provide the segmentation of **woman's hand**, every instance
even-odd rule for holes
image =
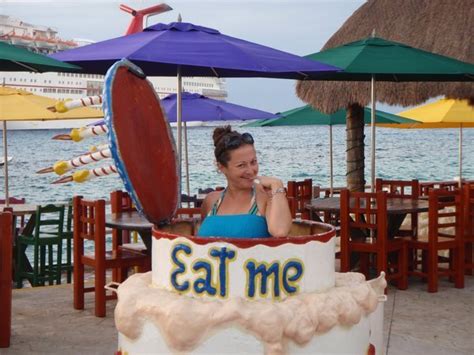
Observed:
[[[256,176],[258,177],[254,180],[256,184],[262,186],[265,191],[271,195],[280,189],[280,190],[284,188],[283,182],[279,179],[274,177],[260,176]]]

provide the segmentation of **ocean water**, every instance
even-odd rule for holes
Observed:
[[[9,166],[9,174],[10,196],[25,197],[28,203],[43,204],[49,202],[65,201],[77,194],[93,199],[102,198],[108,199],[111,191],[124,188],[118,175],[97,178],[81,184],[71,183],[56,185],[50,184],[59,177],[53,173],[40,175],[35,173],[39,169],[50,166],[59,160],[66,160],[86,152],[90,146],[106,142],[106,137],[96,137],[77,143],[70,141],[56,141],[51,139],[54,135],[68,132],[64,130],[34,130],[29,131],[8,131],[8,155],[14,157]],[[423,181],[444,180],[451,180],[459,175],[458,158],[458,147],[459,129],[419,130],[405,130],[378,128],[376,141],[376,177],[402,179],[418,178]],[[296,179],[312,178],[315,185],[329,186],[329,128],[325,126],[275,127],[252,127],[240,128],[236,127],[240,132],[247,131],[254,136],[260,167],[260,174],[279,177],[284,181]],[[215,127],[193,127],[188,129],[190,182],[191,194],[197,193],[198,188],[213,187],[217,185],[225,185],[225,178],[217,172],[213,155],[212,132]],[[334,186],[345,186],[346,157],[345,126],[334,126],[333,131],[334,163]],[[474,129],[465,129],[463,133],[463,177],[474,180]],[[366,180],[370,181],[370,129],[366,126]],[[0,176],[0,196],[4,196],[4,174],[2,169]],[[107,164],[105,162],[92,167]]]

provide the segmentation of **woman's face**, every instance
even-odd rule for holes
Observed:
[[[219,169],[226,177],[229,185],[241,188],[252,188],[254,180],[258,174],[258,165],[255,148],[250,144],[244,144],[238,148],[230,151],[230,159],[228,162],[226,167],[219,163],[218,164]]]

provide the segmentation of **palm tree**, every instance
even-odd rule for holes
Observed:
[[[474,62],[474,50],[470,30],[474,14],[474,0],[369,0],[360,7],[327,42],[322,50],[332,48],[367,37],[375,30],[377,36],[470,63]],[[347,187],[353,191],[363,191],[365,183],[364,176],[364,132],[363,109],[370,101],[370,82],[353,81],[349,82],[333,81],[299,81],[296,88],[297,95],[316,109],[328,114],[343,108],[347,108]],[[377,86],[377,100],[388,104],[405,106],[421,104],[430,98],[442,95],[452,98],[470,100],[470,104],[474,106],[474,84],[470,82],[379,82]]]

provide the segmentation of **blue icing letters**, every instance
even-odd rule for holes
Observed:
[[[268,289],[268,281],[271,276],[272,286],[273,284],[273,292],[271,296],[275,298],[279,298],[281,289],[288,295],[297,293],[299,289],[296,283],[303,275],[303,265],[299,260],[291,259],[285,262],[282,267],[279,262],[276,261],[270,264],[265,262],[259,264],[254,260],[249,260],[245,265],[247,273],[247,297],[251,298],[255,297],[256,289],[258,289],[257,283],[260,283],[259,293],[263,296],[267,295]]]
[[[225,247],[215,247],[208,250],[209,259],[194,259],[186,258],[193,254],[193,250],[190,245],[183,243],[178,243],[172,246],[171,255],[172,267],[170,277],[170,281],[173,288],[180,293],[190,291],[197,295],[206,295],[226,298],[229,294],[229,263],[236,259],[236,251]],[[299,293],[299,282],[304,272],[304,265],[299,259],[289,258],[282,265],[279,261],[267,262],[261,262],[251,259],[243,260],[243,268],[242,272],[246,272],[246,279],[247,287],[244,291],[246,297],[254,298],[257,293],[265,297],[280,298],[282,292],[287,295]],[[234,277],[240,277],[237,273]]]
[[[236,252],[225,247],[220,248],[212,248],[209,252],[210,257],[217,260],[218,271],[218,275],[214,275],[212,262],[207,260],[200,259],[195,261],[192,265],[192,270],[195,274],[200,273],[199,277],[192,281],[192,290],[198,295],[205,293],[211,296],[218,294],[221,297],[228,297],[228,268],[229,262],[235,258]],[[183,260],[179,259],[179,255],[181,252],[187,255],[191,255],[192,251],[191,247],[185,244],[179,243],[172,247],[171,258],[174,265],[171,274],[171,284],[177,291],[184,292],[190,289],[190,280],[186,280],[180,284],[177,279],[179,275],[186,275],[187,270],[186,265]]]
[[[173,248],[172,253],[172,259],[173,263],[177,266],[171,274],[171,283],[176,290],[183,292],[188,290],[189,286],[188,280],[181,284],[178,284],[177,278],[179,274],[184,274],[186,271],[186,265],[178,259],[178,253],[183,252],[188,255],[190,255],[193,253],[189,245],[183,244],[178,244]]]
[[[229,250],[225,247],[220,248],[222,249],[217,249],[213,248],[210,252],[210,256],[219,259],[219,273],[220,297],[226,297],[227,295],[228,269],[228,265],[229,261],[235,259],[235,253],[233,250]]]
[[[197,272],[200,270],[205,270],[205,278],[199,278],[195,280],[193,286],[194,290],[197,294],[201,294],[205,292],[210,295],[216,295],[216,288],[212,284],[212,265],[206,261],[201,260],[196,262],[195,262],[193,266],[193,270]]]
[[[283,287],[287,294],[292,294],[298,292],[298,286],[293,284],[300,279],[303,273],[303,266],[301,262],[294,260],[288,260],[285,264],[283,268],[283,273],[282,277]],[[287,276],[290,269],[294,269],[295,271],[291,276]]]

